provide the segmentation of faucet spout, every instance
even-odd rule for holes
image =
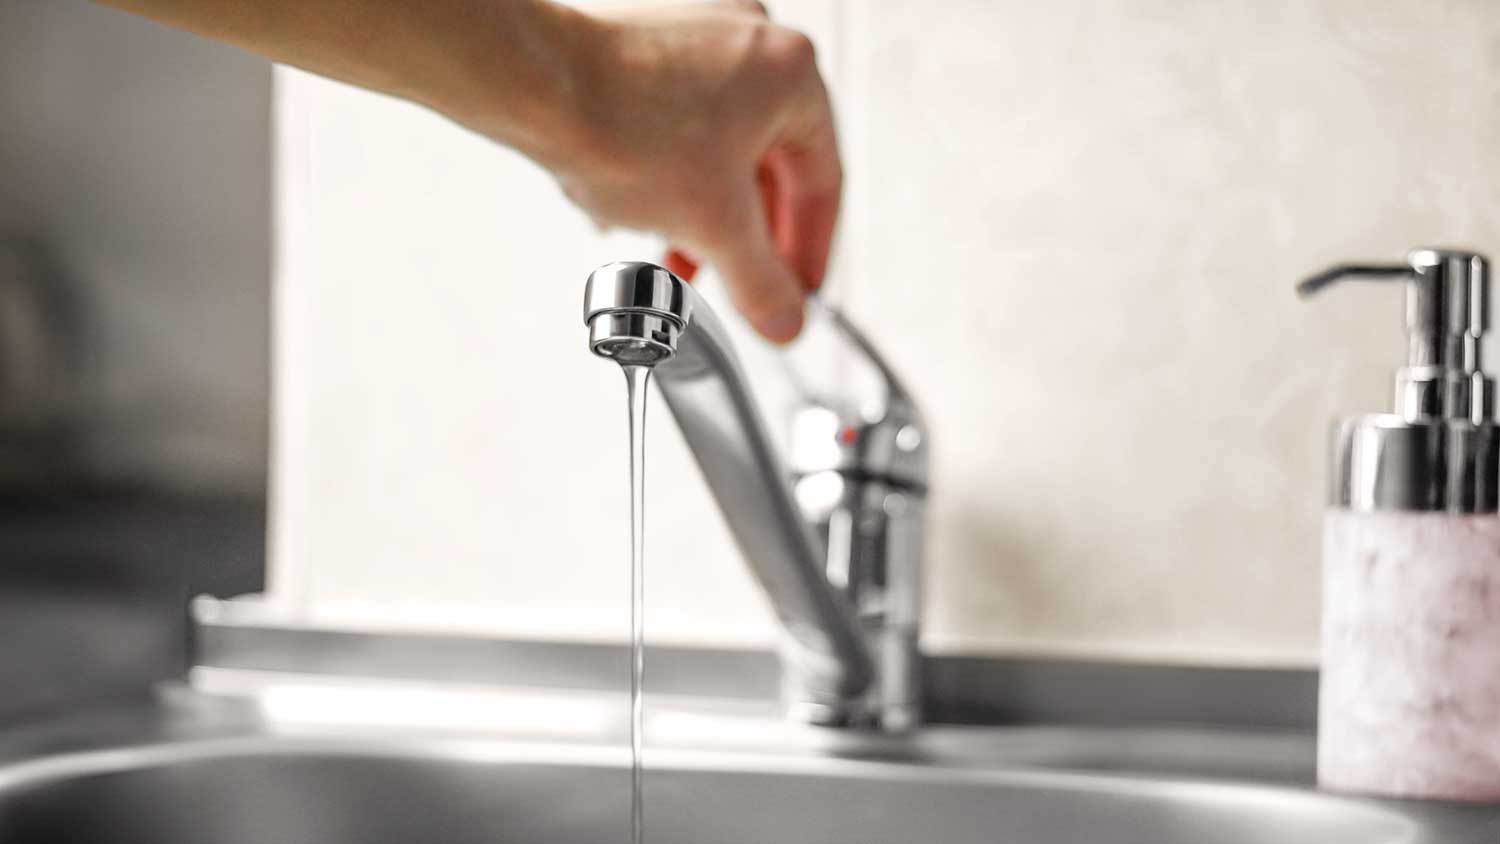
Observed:
[[[589,276],[585,292],[584,318],[590,332],[590,350],[623,365],[654,365],[657,385],[694,455],[739,548],[768,597],[787,635],[783,653],[791,683],[811,704],[832,708],[861,694],[872,684],[872,658],[849,605],[824,575],[824,555],[810,525],[804,519],[795,500],[790,475],[778,456],[724,328],[693,288],[662,267],[640,262],[621,262],[604,265]]]

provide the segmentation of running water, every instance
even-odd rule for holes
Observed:
[[[627,381],[628,395],[630,448],[631,552],[631,652],[630,717],[631,771],[631,815],[633,844],[643,844],[642,758],[643,727],[642,688],[644,661],[643,627],[644,599],[644,463],[645,456],[644,431],[647,388],[651,370],[648,366],[622,366]]]

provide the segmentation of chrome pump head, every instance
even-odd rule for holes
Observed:
[[[590,349],[598,356],[611,359],[625,366],[653,366],[671,359],[676,353],[679,336],[690,318],[691,298],[684,292],[685,282],[661,267],[639,262],[616,262],[599,267],[587,279],[584,303],[584,320],[590,331]]]
[[[1497,456],[1500,452],[1494,421],[1494,381],[1482,371],[1481,340],[1488,326],[1488,261],[1474,252],[1424,248],[1409,252],[1406,265],[1339,265],[1299,283],[1298,290],[1304,297],[1342,280],[1400,281],[1407,284],[1405,324],[1408,336],[1407,364],[1396,371],[1394,413],[1357,416],[1342,421],[1336,432],[1331,498],[1333,506],[1359,510],[1495,512],[1497,503]]]
[[[1481,371],[1480,339],[1488,326],[1488,264],[1485,258],[1473,252],[1424,248],[1409,252],[1407,265],[1339,265],[1302,282],[1298,288],[1300,294],[1308,296],[1336,282],[1351,279],[1407,282],[1406,327],[1409,339],[1408,364],[1397,372],[1395,412],[1408,422],[1428,418],[1467,419],[1479,423],[1494,417],[1493,380]]]

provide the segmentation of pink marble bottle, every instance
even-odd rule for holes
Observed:
[[[1331,500],[1324,532],[1322,651],[1317,777],[1324,788],[1399,797],[1500,802],[1500,516],[1496,513],[1500,442],[1493,419],[1493,383],[1480,369],[1479,342],[1487,323],[1487,261],[1476,253],[1424,248],[1410,253],[1405,267],[1337,267],[1303,284],[1305,293],[1350,276],[1407,281],[1408,364],[1396,373],[1396,413],[1355,416],[1340,423],[1335,436]]]

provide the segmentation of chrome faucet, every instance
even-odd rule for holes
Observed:
[[[902,730],[920,720],[921,695],[919,650],[920,566],[927,472],[927,436],[914,401],[865,338],[837,310],[813,304],[821,313],[808,324],[843,349],[847,371],[820,383],[792,370],[805,401],[794,413],[790,467],[780,460],[723,326],[693,288],[662,267],[637,261],[604,265],[589,276],[585,291],[584,316],[592,352],[621,364],[654,366],[657,384],[724,515],[739,548],[771,602],[782,627],[783,689],[791,715],[811,723]],[[840,395],[855,380],[864,385],[864,396]]]

